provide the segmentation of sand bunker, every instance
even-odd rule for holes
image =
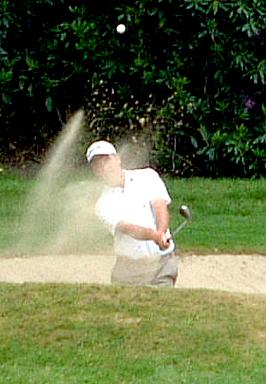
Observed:
[[[266,256],[254,255],[191,255],[180,258],[179,265],[179,277],[176,286],[178,288],[201,288],[246,293],[266,294]],[[97,283],[106,284],[110,284],[110,273],[115,260],[115,256],[91,255],[55,255],[51,256],[45,256],[6,258],[0,258],[0,281],[16,283],[33,282]]]

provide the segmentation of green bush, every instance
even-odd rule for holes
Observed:
[[[193,175],[218,176],[265,176],[266,158],[265,52],[266,6],[263,0],[220,1],[216,0],[187,0],[183,1],[161,0],[157,2],[150,0],[91,2],[67,0],[28,0],[25,4],[15,0],[2,0],[1,5],[1,65],[0,82],[3,90],[0,108],[0,120],[4,143],[11,141],[15,148],[28,142],[42,144],[55,135],[72,112],[81,107],[86,110],[88,140],[103,137],[115,140],[125,139],[151,149],[151,162],[165,172],[186,176]],[[126,25],[126,31],[123,35],[116,32],[116,25],[121,22]]]

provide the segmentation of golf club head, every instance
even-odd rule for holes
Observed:
[[[173,237],[183,229],[188,223],[192,218],[192,215],[189,209],[186,205],[182,205],[179,209],[179,211],[180,215],[184,217],[185,219],[172,233],[172,235]]]
[[[189,209],[186,205],[182,205],[179,210],[180,215],[187,219],[187,220],[191,220],[192,219],[192,215],[190,210]]]

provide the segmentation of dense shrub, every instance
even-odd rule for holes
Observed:
[[[265,56],[266,6],[264,0],[239,0],[235,1],[199,0],[150,0],[120,1],[29,0],[25,3],[18,0],[1,0],[1,65],[0,80],[2,91],[2,100],[0,108],[0,120],[3,144],[12,143],[10,148],[24,147],[30,142],[42,146],[55,135],[72,112],[82,106],[86,111],[88,140],[107,136],[113,140],[125,139],[150,148],[152,162],[163,171],[181,175],[242,176],[256,176],[265,175],[266,165],[266,130],[265,79],[266,65]],[[116,33],[116,26],[120,21],[128,27],[123,35]]]

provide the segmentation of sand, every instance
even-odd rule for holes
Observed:
[[[183,256],[179,261],[179,277],[175,288],[184,288],[191,289],[198,288],[250,294],[266,294],[266,256],[256,255],[191,255]],[[16,257],[0,258],[0,281],[12,283],[37,282],[45,283],[49,282],[58,283],[85,283],[110,284],[110,273],[115,260],[115,256],[93,255],[49,255],[29,257]]]

